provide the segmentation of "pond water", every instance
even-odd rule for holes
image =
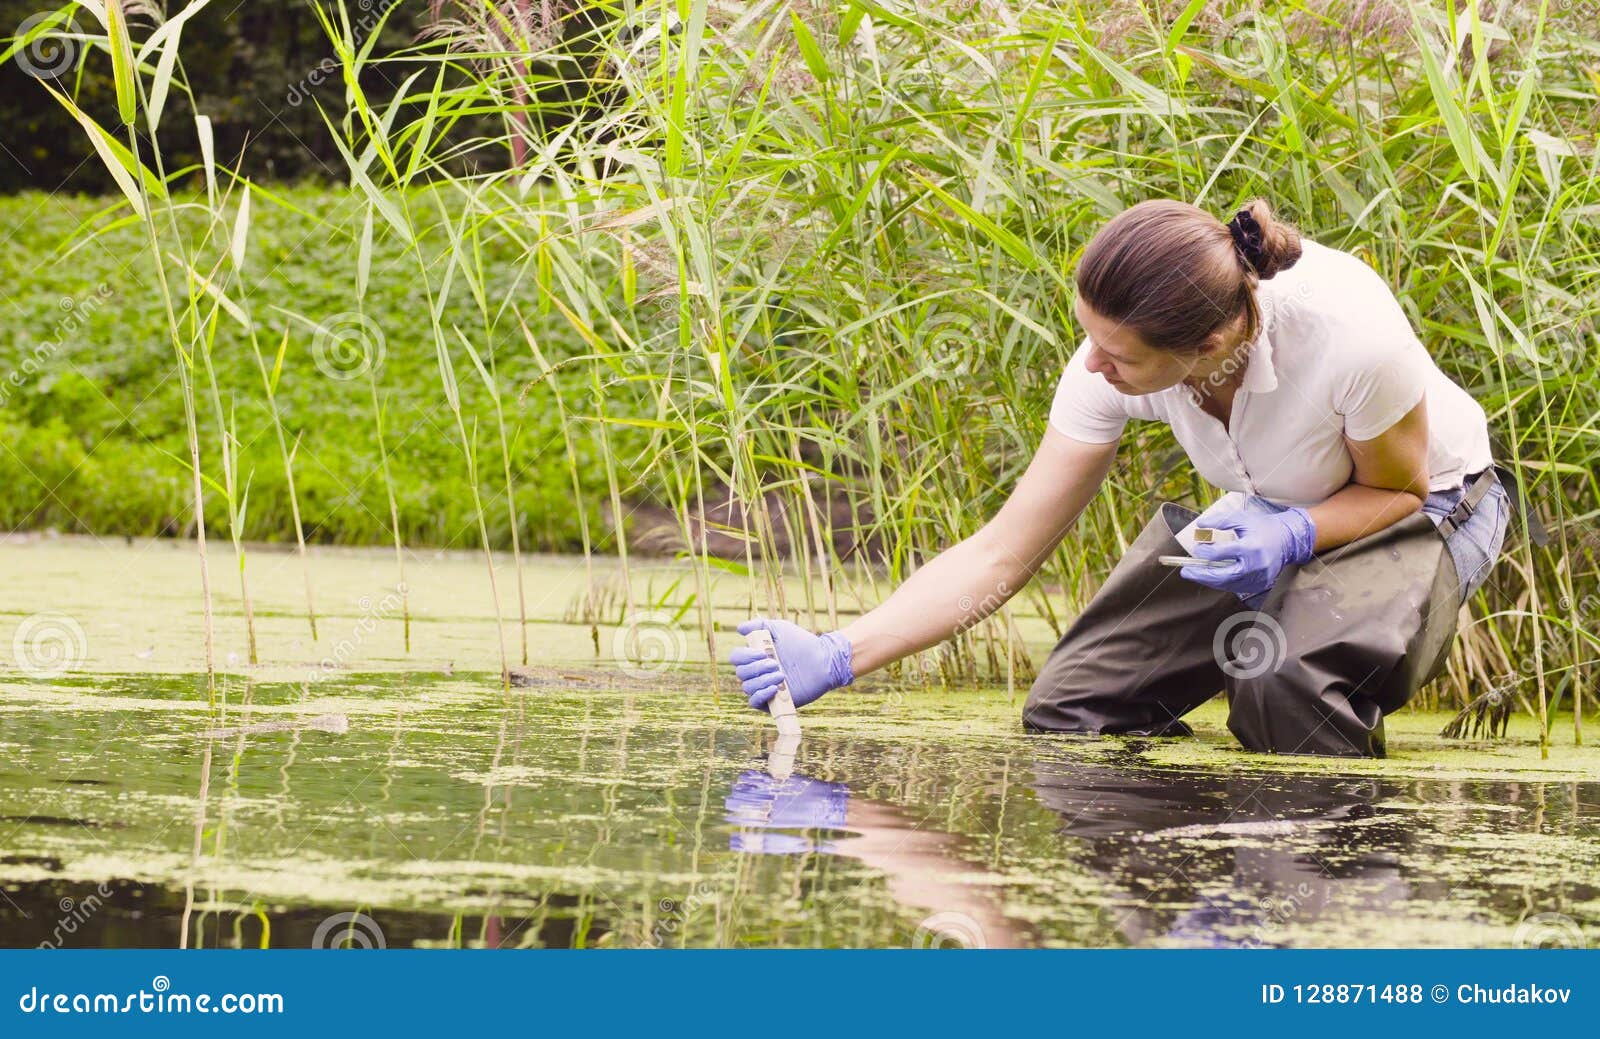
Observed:
[[[805,737],[791,767],[775,758],[772,726],[732,695],[732,683],[692,661],[652,673],[595,661],[588,627],[563,622],[571,560],[531,561],[541,599],[529,686],[503,689],[481,609],[458,591],[474,583],[471,556],[416,560],[418,611],[410,658],[386,622],[333,670],[315,666],[319,649],[360,628],[360,602],[385,564],[382,553],[317,556],[326,611],[318,644],[300,631],[298,570],[276,555],[258,557],[288,572],[263,580],[263,666],[230,665],[213,690],[193,670],[196,605],[182,593],[193,559],[165,544],[15,543],[0,546],[0,563],[33,575],[30,587],[6,589],[1,606],[18,631],[41,611],[74,620],[85,646],[57,674],[19,669],[29,648],[13,639],[13,665],[0,685],[0,945],[302,947],[311,945],[668,947],[722,945],[1179,945],[1573,945],[1600,942],[1600,754],[1560,745],[1543,761],[1523,725],[1505,743],[1445,745],[1434,736],[1443,719],[1406,712],[1391,719],[1389,760],[1362,762],[1252,756],[1233,749],[1216,704],[1198,711],[1195,740],[1025,737],[1017,723],[1020,695],[996,689],[923,691],[882,683],[834,695],[804,713]]]

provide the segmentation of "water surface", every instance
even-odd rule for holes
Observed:
[[[773,736],[760,721],[685,687],[650,693],[593,686],[503,691],[494,676],[363,675],[309,692],[297,685],[227,683],[212,710],[202,680],[121,678],[6,686],[5,771],[0,777],[0,930],[6,945],[307,946],[337,914],[355,914],[388,945],[604,946],[985,944],[1150,945],[1517,944],[1539,928],[1588,940],[1599,924],[1600,784],[1548,773],[1486,775],[1366,774],[1220,761],[1174,765],[1161,761],[1171,741],[1028,737],[1007,731],[1003,693],[854,698],[841,703],[837,727],[813,723],[790,776],[777,781],[765,769]]]
[[[774,737],[767,719],[748,711],[698,639],[666,666],[629,664],[616,654],[621,626],[575,623],[568,610],[587,579],[581,560],[530,561],[530,640],[534,685],[506,690],[491,666],[498,652],[481,570],[471,556],[412,557],[413,650],[381,606],[393,556],[359,552],[317,553],[322,638],[313,643],[301,614],[298,564],[283,552],[254,555],[262,664],[248,665],[237,601],[220,596],[217,685],[195,673],[200,648],[192,553],[160,542],[111,545],[70,540],[0,544],[0,561],[26,577],[0,590],[0,610],[19,633],[45,615],[71,651],[55,666],[18,635],[0,690],[0,945],[296,947],[326,945],[566,947],[1020,945],[1090,946],[1571,945],[1600,941],[1600,753],[1560,745],[1543,761],[1523,721],[1503,744],[1445,744],[1435,736],[1444,719],[1407,712],[1391,717],[1387,761],[1268,758],[1236,750],[1217,704],[1196,713],[1197,739],[1163,740],[1024,736],[1018,723],[1021,690],[922,690],[879,676],[803,712],[806,734],[789,774],[769,774]],[[640,568],[640,601],[671,604],[672,570]],[[744,616],[739,584],[718,599],[719,616]]]

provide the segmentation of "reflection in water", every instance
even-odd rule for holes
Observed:
[[[968,883],[963,877],[981,868],[960,858],[955,850],[958,842],[953,835],[921,826],[891,805],[862,798],[852,800],[848,786],[791,773],[776,780],[769,771],[747,770],[736,781],[725,803],[727,822],[739,828],[729,835],[729,847],[738,852],[792,854],[812,852],[845,856],[882,873],[891,896],[906,906],[932,911],[913,936],[915,944],[972,947],[1016,947],[1026,944],[1024,928],[1006,918],[992,889]],[[831,839],[809,831],[834,831],[841,839]]]
[[[0,933],[7,948],[173,948],[184,942],[203,948],[334,948],[340,934],[328,935],[329,907],[313,903],[273,906],[269,917],[266,912],[196,914],[193,921],[185,924],[186,896],[183,887],[152,885],[135,879],[119,878],[90,885],[48,879],[12,885],[0,902]],[[484,917],[482,927],[494,937],[478,944],[513,946],[517,944],[564,949],[582,944],[586,931],[604,930],[609,922],[587,916],[581,898],[554,894],[542,913]],[[461,921],[437,912],[386,907],[376,911],[385,947],[440,946],[462,946]]]
[[[1376,807],[1400,791],[1373,779],[1224,773],[1144,767],[1131,753],[1127,765],[1048,756],[1035,762],[1033,792],[1061,821],[1063,864],[1087,870],[1101,883],[1095,898],[1107,907],[1098,943],[1241,947],[1288,945],[1292,934],[1326,915],[1346,917],[1370,914],[1376,921],[1413,894],[1398,865],[1407,830]],[[982,868],[961,859],[956,836],[913,823],[893,805],[851,796],[848,785],[795,774],[781,780],[753,768],[737,778],[724,802],[731,850],[748,853],[837,855],[855,859],[883,873],[890,891],[900,902],[964,921],[961,944],[1022,945],[1024,932],[1002,913],[998,891],[962,880]]]
[[[741,827],[729,836],[730,849],[741,852],[794,854],[812,851],[832,853],[838,850],[837,842],[812,837],[809,833],[791,831],[836,830],[845,829],[849,799],[849,788],[841,783],[823,781],[793,774],[782,780],[776,779],[767,771],[747,770],[737,779],[725,802],[728,823]]]
[[[1034,788],[1041,802],[1062,817],[1061,832],[1077,840],[1078,859],[1126,895],[1109,922],[1127,942],[1246,947],[1286,944],[1292,928],[1303,928],[1325,915],[1370,915],[1377,921],[1413,893],[1398,864],[1407,831],[1375,806],[1399,792],[1376,779],[1250,774],[1126,767],[1047,759],[1037,763]]]
[[[1533,941],[1553,918],[1559,943],[1597,945],[1600,782],[1541,776],[1501,748],[1493,778],[1475,778],[1459,757],[1449,774],[1295,775],[1289,762],[1255,774],[1153,764],[1148,741],[1021,739],[1010,710],[992,725],[973,721],[968,699],[918,700],[911,725],[872,709],[808,736],[786,781],[769,729],[734,697],[722,706],[682,693],[553,687],[505,696],[497,675],[345,676],[318,684],[223,680],[213,706],[201,678],[2,682],[0,801],[0,944],[280,947],[312,944],[329,921],[359,914],[376,922],[388,945],[645,947],[991,945],[1511,945]],[[338,714],[348,726],[309,724]]]

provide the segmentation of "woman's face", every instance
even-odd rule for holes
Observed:
[[[1097,313],[1080,297],[1075,303],[1075,313],[1080,324],[1088,334],[1091,348],[1085,364],[1089,371],[1102,375],[1112,387],[1127,395],[1144,395],[1166,389],[1177,384],[1193,373],[1205,354],[1163,350],[1147,346],[1132,329]]]

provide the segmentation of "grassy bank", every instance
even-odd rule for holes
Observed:
[[[46,528],[105,536],[193,533],[183,409],[162,302],[137,224],[89,233],[112,223],[119,199],[26,194],[0,198],[0,224],[10,235],[0,260],[5,307],[0,326],[0,525],[9,530]],[[413,273],[383,239],[374,244],[367,300],[358,308],[350,276],[365,209],[344,192],[306,186],[273,190],[256,196],[240,301],[250,303],[293,459],[297,496],[307,539],[332,543],[385,543],[391,538],[391,518],[373,401],[376,386],[401,536],[408,545],[476,546],[478,536],[466,471],[428,339],[427,298]],[[242,536],[265,541],[293,540],[290,496],[263,382],[242,327],[230,321],[217,326],[212,350],[230,437],[237,437],[239,483],[249,487]],[[554,408],[517,407],[509,414],[508,437],[522,544],[535,548],[578,551],[582,540],[560,416]],[[510,400],[540,371],[522,336],[493,339],[499,391]],[[468,414],[480,423],[485,467],[498,473],[502,466],[491,401],[481,384],[462,387]],[[604,478],[590,439],[577,444],[577,476],[585,487],[603,490]],[[229,507],[220,487],[206,495],[210,528],[227,529]],[[499,545],[509,544],[509,510],[501,508],[489,516],[490,537]],[[457,297],[445,310],[445,321],[472,328],[471,301]],[[211,415],[201,430],[207,456],[220,454],[222,426]],[[547,343],[555,361],[573,352],[576,338],[569,332]],[[519,289],[499,279],[487,290],[508,299]],[[515,266],[503,255],[492,266],[507,280]],[[185,230],[196,237],[203,224],[190,212]],[[599,531],[598,508],[590,504],[591,524]]]

